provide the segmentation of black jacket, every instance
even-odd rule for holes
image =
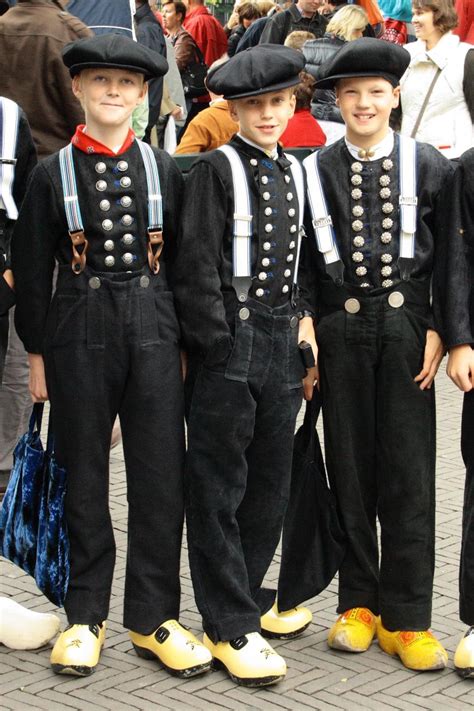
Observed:
[[[314,77],[318,79],[318,71],[321,65],[330,59],[345,44],[344,40],[334,36],[326,34],[324,37],[306,42],[302,49],[306,62],[305,70]],[[313,94],[311,106],[311,113],[317,119],[343,123],[340,111],[335,104],[336,97],[334,91],[329,89],[316,89]]]
[[[317,37],[322,37],[325,31],[327,25],[327,21],[322,14],[316,13],[310,18],[303,17],[295,5],[291,5],[289,8],[274,15],[266,24],[260,39],[260,43],[266,43],[283,44],[287,36],[294,31],[307,31],[312,33]]]
[[[167,54],[166,49],[166,43],[162,29],[160,24],[153,13],[148,2],[136,10],[135,19],[137,27],[137,40],[145,46],[157,52],[166,58]],[[163,77],[151,79],[148,83],[149,88],[148,92],[149,112],[148,124],[145,135],[145,139],[149,141],[151,130],[157,123],[159,117],[163,91]]]

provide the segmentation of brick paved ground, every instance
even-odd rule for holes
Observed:
[[[213,672],[189,681],[181,681],[169,676],[153,663],[136,657],[121,624],[123,584],[124,580],[127,513],[122,453],[115,449],[112,459],[111,503],[118,547],[116,573],[105,649],[98,669],[92,677],[83,679],[53,675],[49,667],[49,648],[34,652],[13,652],[0,647],[0,709],[44,709],[62,711],[72,709],[108,709],[130,711],[137,709],[250,709],[268,710],[343,709],[407,709],[472,709],[474,705],[474,681],[461,681],[451,668],[440,673],[417,674],[404,669],[398,661],[382,653],[375,642],[364,655],[346,655],[330,651],[326,645],[327,630],[333,621],[336,602],[334,583],[318,598],[309,603],[315,621],[301,639],[274,644],[286,659],[289,669],[286,679],[279,685],[258,691],[238,688],[221,672]],[[457,585],[463,476],[458,444],[459,439],[461,398],[441,374],[438,385],[438,470],[437,559],[434,598],[433,627],[452,656],[463,628],[458,619]],[[11,595],[19,602],[36,611],[50,611],[51,606],[36,590],[31,580],[9,564],[1,562],[2,594]],[[186,554],[184,550],[182,569],[183,594],[182,603],[182,621],[196,631],[200,632],[200,619],[194,605]],[[278,563],[277,559],[269,572],[269,581],[277,578]]]

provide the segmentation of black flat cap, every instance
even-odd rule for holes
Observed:
[[[247,49],[235,55],[230,59],[209,72],[206,81],[208,88],[215,94],[222,95],[227,99],[238,99],[275,91],[297,85],[299,81],[299,73],[304,68],[305,60],[302,53],[287,47],[274,44],[262,44]]]
[[[409,65],[410,55],[405,49],[395,44],[373,38],[365,37],[347,42],[338,52],[320,66],[316,74],[316,88],[333,88],[338,80],[345,78],[358,77],[381,77],[389,81],[394,87],[398,86],[401,77]]]
[[[78,40],[65,46],[62,53],[64,63],[69,69],[72,78],[84,69],[101,67],[106,68],[117,68],[139,73],[144,75],[146,80],[164,75],[168,70],[168,63],[160,54],[120,34],[105,34],[97,36]]]

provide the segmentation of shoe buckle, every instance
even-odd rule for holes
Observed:
[[[246,636],[241,636],[243,637],[240,637],[230,641],[230,643],[231,647],[237,651],[241,650],[244,646],[245,647],[248,642],[248,640]]]
[[[167,640],[170,635],[170,632],[164,627],[160,627],[155,634],[155,639],[161,644],[162,644]]]

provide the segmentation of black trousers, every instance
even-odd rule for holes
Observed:
[[[418,307],[391,308],[385,295],[362,299],[360,313],[353,314],[335,310],[323,317],[317,327],[328,477],[336,494],[348,540],[348,549],[339,572],[339,613],[359,605],[381,614],[384,625],[391,630],[422,630],[430,627],[434,556],[435,491],[435,406],[433,389],[422,391],[413,379],[422,368],[427,322],[420,314]],[[379,563],[376,523],[378,517],[381,529],[381,559]]]
[[[112,427],[118,413],[121,422],[127,483],[128,517],[128,545],[125,583],[124,626],[144,634],[151,632],[165,620],[178,617],[180,595],[179,570],[184,508],[183,472],[184,468],[183,398],[178,345],[179,332],[171,292],[159,288],[157,278],[149,273],[106,275],[89,273],[75,276],[68,267],[61,270],[47,325],[45,360],[57,459],[67,470],[66,514],[70,540],[70,577],[65,609],[70,623],[89,624],[107,619],[115,557],[115,544],[109,508],[109,456]]]
[[[462,422],[461,449],[463,458],[466,468],[466,475],[463,514],[462,543],[460,566],[460,616],[462,621],[469,626],[474,626],[474,390],[464,395]]]
[[[276,592],[260,588],[277,547],[288,500],[294,428],[302,397],[301,379],[305,373],[297,348],[298,320],[288,305],[273,310],[249,300],[245,305],[250,317],[242,321],[237,311],[232,353],[214,350],[200,369],[194,385],[188,425],[187,494],[187,528],[191,570],[197,605],[203,618],[204,629],[213,641],[230,640],[250,632],[260,630],[260,615],[271,607]]]

